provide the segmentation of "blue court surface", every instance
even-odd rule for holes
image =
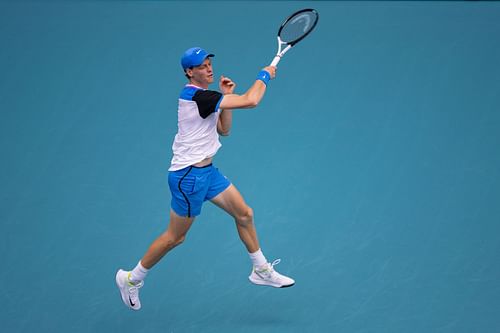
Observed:
[[[92,1],[0,2],[0,244],[1,326],[3,332],[396,332],[500,332],[500,2],[233,2]],[[171,252],[149,275],[141,291],[142,311],[132,312],[122,304],[114,279],[117,268],[131,269],[167,225],[171,199],[166,177],[176,125],[178,95],[185,81],[179,61],[184,49],[199,45],[216,54],[213,62],[216,75],[231,76],[241,94],[251,85],[258,71],[271,62],[276,50],[276,29],[287,15],[306,6],[316,8],[321,15],[316,31],[285,55],[263,101],[256,109],[235,111],[232,134],[224,139],[215,163],[238,188],[254,211],[262,248],[268,259],[282,258],[277,270],[296,279],[296,286],[282,290],[249,284],[250,262],[231,218],[207,202],[183,245]]]

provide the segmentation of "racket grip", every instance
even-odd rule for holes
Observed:
[[[276,67],[277,65],[281,59],[281,57],[277,56],[276,55],[270,65],[271,66],[272,66]]]

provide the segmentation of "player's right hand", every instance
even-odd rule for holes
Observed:
[[[274,66],[268,66],[262,69],[266,71],[270,74],[271,79],[274,79],[276,75],[276,69],[278,69]]]

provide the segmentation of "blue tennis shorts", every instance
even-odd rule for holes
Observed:
[[[180,216],[186,217],[193,217],[198,216],[201,212],[202,205],[205,201],[210,200],[222,192],[229,187],[231,183],[226,177],[221,174],[217,168],[211,164],[204,167],[198,167],[190,166],[180,170],[169,172],[168,181],[172,197],[171,206],[175,213]]]

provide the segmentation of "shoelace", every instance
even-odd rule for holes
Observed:
[[[257,274],[261,275],[261,274],[266,276],[267,277],[271,278],[274,272],[274,266],[279,264],[281,261],[281,259],[275,259],[271,264],[267,264],[265,268],[261,270],[255,270]]]
[[[144,283],[142,280],[141,282],[136,285],[135,285],[130,286],[129,284],[129,289],[130,297],[132,301],[136,301],[138,297],[138,289],[142,287]]]
[[[279,264],[281,261],[281,259],[278,259],[274,260],[271,264],[271,268],[273,269],[274,266]]]

